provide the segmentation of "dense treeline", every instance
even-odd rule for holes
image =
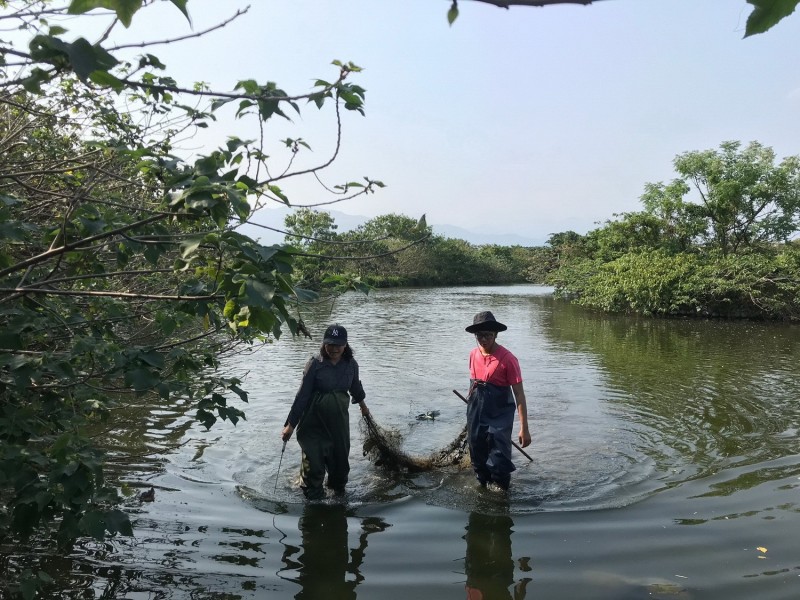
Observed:
[[[724,142],[718,150],[687,152],[675,158],[674,165],[678,176],[669,184],[647,184],[641,200],[645,210],[624,214],[583,236],[571,231],[552,235],[548,243],[557,255],[557,267],[546,280],[555,286],[557,294],[584,306],[606,311],[656,315],[685,315],[800,320],[800,246],[796,241],[800,216],[800,157],[791,156],[776,164],[773,150],[754,142],[743,148],[739,142]]]
[[[434,235],[424,218],[418,220],[398,214],[381,215],[351,231],[339,233],[331,214],[304,209],[286,217],[287,243],[292,244],[301,255],[295,257],[295,272],[306,286],[317,288],[339,283],[356,281],[375,287],[486,284],[505,284],[529,282],[543,283],[547,272],[555,266],[555,254],[551,248],[489,245],[473,245],[463,240]]]
[[[313,296],[301,285],[430,285],[543,281],[548,272],[559,293],[589,306],[654,314],[738,314],[796,318],[800,250],[788,242],[797,230],[797,158],[773,166],[771,152],[755,144],[740,154],[737,145],[723,146],[723,153],[691,153],[678,165],[684,179],[647,188],[644,212],[629,215],[587,235],[556,234],[546,248],[478,246],[433,235],[425,222],[394,215],[379,217],[355,231],[339,235],[323,213],[297,212],[288,224],[293,247],[263,246],[235,229],[268,202],[290,203],[281,182],[295,176],[319,177],[338,156],[345,113],[363,113],[365,90],[351,81],[361,68],[336,60],[329,80],[315,79],[310,91],[291,95],[269,80],[241,79],[230,91],[177,81],[149,48],[187,37],[131,45],[115,41],[116,31],[154,3],[123,0],[73,0],[67,2],[4,0],[0,5],[7,35],[0,44],[0,448],[0,597],[56,594],[48,570],[81,537],[132,533],[128,514],[118,509],[126,486],[106,478],[102,440],[91,433],[101,424],[132,418],[125,400],[144,397],[155,407],[180,401],[207,427],[220,418],[238,422],[248,395],[238,382],[215,371],[223,352],[236,344],[278,339],[282,332],[304,333],[297,306]],[[270,142],[266,134],[273,119],[286,119],[302,105],[326,111],[338,132],[331,152],[314,161],[308,142],[299,137]],[[195,153],[179,148],[198,128],[211,129],[224,111],[248,120],[258,139],[246,140],[221,133],[219,148]],[[326,187],[343,200],[375,191],[383,183],[367,178]],[[81,31],[85,12],[107,20],[93,41],[66,31],[69,26]],[[689,181],[700,192],[702,203],[685,201]],[[187,0],[169,0],[178,12],[188,19]],[[204,37],[244,13],[243,9],[223,24],[192,35]]]
[[[644,210],[623,214],[584,235],[571,231],[552,234],[544,247],[475,246],[465,241],[433,235],[425,220],[394,214],[380,216],[349,232],[339,233],[330,214],[304,209],[286,218],[287,240],[298,253],[295,264],[302,283],[313,288],[357,283],[379,287],[479,284],[542,283],[554,285],[556,295],[587,307],[605,311],[647,315],[749,318],[800,320],[800,243],[794,241],[800,227],[800,157],[791,156],[776,164],[774,151],[754,141],[743,148],[740,142],[725,142],[716,150],[686,152],[673,161],[678,177],[668,184],[647,184],[641,199]]]

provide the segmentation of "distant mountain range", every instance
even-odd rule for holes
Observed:
[[[494,233],[483,231],[476,231],[451,225],[429,223],[434,233],[444,237],[463,240],[475,245],[528,246],[541,246],[545,244],[545,239],[536,239],[515,234]],[[336,225],[338,232],[351,231],[369,220],[369,217],[354,215],[328,210]],[[239,229],[242,233],[261,240],[262,244],[267,245],[284,242],[284,234],[254,226],[246,225]],[[291,210],[287,208],[275,208],[262,211],[259,215],[262,224],[279,229],[283,228],[284,218]]]
[[[516,245],[529,247],[532,246],[543,246],[546,240],[536,240],[532,238],[513,234],[502,234],[496,233],[478,232],[455,226],[449,225],[431,224],[434,233],[449,238],[461,239],[475,245],[486,245],[488,244],[506,246],[511,246]]]

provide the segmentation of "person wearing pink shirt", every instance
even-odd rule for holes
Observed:
[[[497,343],[497,333],[507,330],[507,326],[499,322],[489,310],[476,314],[471,325],[464,329],[476,336],[477,346],[471,352],[469,357],[470,387],[467,410],[468,440],[471,462],[477,479],[482,486],[492,483],[506,491],[510,484],[510,475],[516,469],[511,459],[511,440],[515,411],[518,415],[520,423],[519,442],[522,447],[530,446],[531,440],[528,425],[527,407],[521,372],[518,360],[510,351]]]

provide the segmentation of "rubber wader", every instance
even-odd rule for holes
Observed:
[[[301,475],[303,491],[306,497],[312,500],[325,498],[323,486],[326,470],[328,474],[327,486],[337,493],[343,493],[348,480],[350,443],[349,416],[348,410],[350,402],[349,394],[344,391],[335,391],[322,394],[315,394],[298,424],[297,439],[302,451]]]

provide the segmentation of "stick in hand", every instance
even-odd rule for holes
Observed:
[[[512,445],[520,452],[530,461],[532,461],[532,459],[518,444],[511,440]],[[468,400],[454,388],[453,393],[455,394],[460,398],[466,403],[468,404]]]

